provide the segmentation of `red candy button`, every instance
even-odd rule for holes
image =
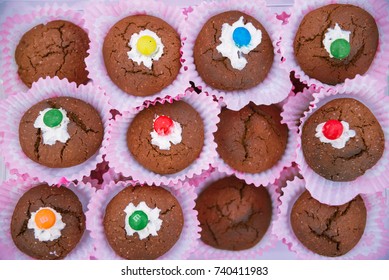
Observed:
[[[162,115],[163,116],[159,116],[154,122],[154,129],[158,134],[159,135],[163,136],[164,135],[168,135],[171,131],[172,126],[173,128],[173,122],[169,117]]]
[[[328,120],[324,125],[322,129],[323,135],[328,139],[333,140],[337,139],[342,135],[343,131],[343,126],[341,122],[337,120]]]

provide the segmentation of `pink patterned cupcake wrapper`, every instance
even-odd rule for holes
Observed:
[[[126,1],[122,0],[116,3],[98,3],[90,7],[85,11],[86,27],[89,31],[91,40],[89,55],[86,59],[87,69],[90,74],[90,78],[100,85],[106,91],[109,96],[111,105],[120,111],[127,111],[133,107],[141,106],[144,101],[169,96],[174,97],[179,94],[182,86],[186,81],[183,77],[184,67],[181,67],[179,74],[173,83],[154,95],[142,97],[129,95],[118,87],[109,77],[105,66],[102,49],[105,38],[111,27],[120,20],[128,16],[143,14],[154,16],[160,18],[165,21],[175,29],[181,35],[181,28],[184,17],[180,9],[175,7],[164,4],[163,1],[140,1],[142,0]],[[188,82],[187,87],[190,86]]]
[[[28,260],[33,259],[19,250],[12,241],[10,226],[13,212],[17,203],[23,194],[33,187],[42,184],[37,179],[33,179],[27,176],[23,176],[26,178],[21,177],[3,182],[0,188],[0,259],[7,259]],[[94,251],[93,244],[89,231],[85,230],[84,234],[79,243],[74,249],[74,250],[67,255],[66,260],[88,260]],[[87,206],[95,191],[89,184],[78,183],[76,186],[73,182],[62,186],[68,188],[74,192],[82,203],[84,214],[87,210]]]
[[[199,156],[190,166],[179,172],[167,175],[160,175],[146,169],[136,161],[128,149],[126,137],[129,126],[136,115],[138,111],[128,112],[124,112],[122,116],[116,117],[116,120],[110,123],[109,138],[109,142],[105,150],[107,160],[112,168],[119,173],[126,177],[130,176],[135,180],[141,183],[160,185],[162,184],[167,185],[171,182],[176,183],[180,180],[184,180],[200,174],[204,170],[209,169],[209,165],[212,164],[216,155],[216,146],[213,134],[217,128],[216,124],[219,122],[218,113],[221,111],[216,102],[213,102],[211,98],[203,94],[199,94],[187,92],[185,96],[178,96],[174,98],[159,99],[153,102],[148,103],[138,110],[141,110],[158,102],[163,104],[165,102],[174,102],[174,100],[183,100],[193,107],[200,115],[204,124],[204,146]]]
[[[328,257],[319,255],[306,248],[297,238],[294,233],[290,223],[290,216],[292,208],[299,196],[304,192],[307,185],[303,179],[295,178],[295,180],[287,182],[287,186],[284,190],[284,195],[280,197],[281,202],[280,213],[276,222],[273,227],[273,233],[288,246],[289,250],[296,253],[297,257],[301,259],[319,259],[323,260],[344,259],[380,259],[387,255],[389,248],[389,233],[382,222],[386,219],[385,210],[387,206],[382,193],[378,193],[367,195],[362,195],[367,211],[367,219],[364,233],[361,239],[353,249],[344,255],[339,257]]]
[[[1,27],[0,32],[2,48],[0,55],[0,72],[3,82],[4,92],[8,95],[20,93],[28,91],[28,87],[23,83],[18,74],[18,65],[17,65],[14,57],[16,48],[23,35],[32,28],[40,24],[45,24],[51,21],[58,20],[66,20],[71,22],[84,29],[84,20],[81,13],[71,9],[65,4],[58,5],[60,4],[51,3],[43,6],[38,6],[29,13],[22,15],[16,14],[13,16],[7,18]]]
[[[366,171],[364,175],[360,176],[356,180],[347,182],[337,182],[328,180],[313,171],[306,162],[301,148],[297,149],[297,157],[296,161],[299,165],[303,176],[307,184],[307,188],[316,199],[323,203],[334,205],[340,205],[346,203],[359,194],[364,194],[379,192],[389,187],[389,148],[389,100],[384,91],[377,82],[368,77],[358,77],[354,82],[348,81],[343,85],[336,86],[334,89],[321,89],[319,93],[314,93],[314,101],[312,101],[309,111],[305,112],[305,116],[301,119],[302,123],[299,128],[301,133],[304,123],[316,110],[333,99],[342,98],[353,98],[361,102],[368,107],[376,118],[383,129],[385,140],[385,149],[381,158],[374,166]],[[301,147],[301,134],[298,138],[298,146]]]
[[[281,57],[278,46],[281,24],[276,19],[273,13],[266,8],[266,2],[261,0],[254,3],[251,1],[245,1],[229,0],[227,1],[222,1],[204,2],[193,9],[193,12],[189,13],[188,18],[185,24],[183,35],[183,55],[184,67],[187,67],[186,75],[189,80],[194,82],[196,86],[201,86],[204,91],[213,91],[213,94],[219,99],[223,99],[229,109],[238,110],[245,106],[251,101],[257,104],[263,104],[267,105],[279,102],[286,98],[291,88],[289,79],[285,79],[288,75],[281,66]],[[224,11],[238,10],[256,18],[264,26],[272,40],[275,54],[273,64],[265,80],[261,83],[251,89],[227,92],[211,89],[205,83],[199,75],[194,64],[193,51],[196,39],[201,29],[208,19]]]
[[[269,185],[267,188],[270,194],[272,202],[272,217],[270,225],[266,233],[257,245],[249,249],[237,251],[233,251],[218,249],[208,245],[201,241],[201,239],[198,239],[195,252],[193,252],[192,257],[194,259],[255,259],[262,255],[265,252],[275,247],[277,240],[271,229],[278,213],[277,208],[279,206],[279,202],[278,198],[279,194],[276,192],[277,186],[273,185]],[[209,174],[207,178],[195,188],[197,196],[207,187],[214,182],[218,181],[218,180],[229,176],[228,174],[220,172],[216,169],[213,173]]]
[[[318,90],[314,85],[310,87],[303,90],[303,92],[297,94],[293,94],[288,97],[283,107],[283,110],[281,114],[283,122],[287,124],[288,128],[293,131],[297,131],[301,121],[300,119],[304,116],[305,111],[309,110],[310,103],[314,100],[313,93],[318,92]]]
[[[315,9],[331,4],[349,4],[358,6],[370,13],[374,18],[377,24],[379,32],[379,42],[377,51],[374,59],[369,69],[364,75],[368,75],[374,78],[387,82],[389,58],[388,51],[389,53],[389,31],[388,2],[384,0],[314,0],[310,1],[300,0],[296,0],[289,20],[289,24],[282,34],[281,46],[281,51],[285,59],[285,63],[283,65],[287,71],[295,71],[296,75],[301,81],[310,85],[314,84],[318,87],[331,87],[323,83],[306,75],[299,65],[295,58],[294,53],[293,42],[299,26],[304,16]],[[355,79],[345,79],[351,81],[357,83]]]
[[[108,123],[110,116],[109,112],[111,108],[108,102],[108,98],[102,90],[90,84],[77,86],[74,82],[70,84],[66,79],[61,80],[57,77],[54,78],[40,79],[26,92],[13,95],[4,100],[0,104],[0,117],[2,121],[0,124],[0,143],[6,147],[3,152],[6,164],[12,173],[16,170],[18,174],[22,174],[26,173],[33,177],[35,177],[50,184],[55,184],[68,181],[81,180],[83,176],[95,168],[97,163],[102,162],[102,146],[107,144],[107,137]],[[18,129],[20,121],[25,112],[34,105],[48,98],[61,97],[61,96],[77,98],[93,106],[99,113],[105,130],[104,139],[100,148],[93,156],[83,163],[76,166],[65,168],[50,168],[39,164],[33,161],[25,155],[19,143],[19,134]]]
[[[187,259],[191,253],[195,250],[196,239],[199,239],[199,224],[196,217],[197,213],[194,209],[196,194],[195,196],[194,187],[186,183],[179,182],[175,185],[171,184],[167,186],[160,186],[171,192],[180,203],[184,217],[184,225],[180,236],[177,242],[170,250],[157,259],[166,260],[178,260]],[[88,206],[89,211],[86,213],[87,219],[87,229],[91,231],[91,235],[93,239],[96,250],[94,257],[98,259],[112,259],[119,260],[123,258],[119,257],[110,246],[106,238],[103,225],[103,220],[106,207],[113,197],[122,190],[128,186],[134,186],[138,184],[133,181],[129,181],[127,182],[120,182],[116,183],[112,182],[102,190],[98,190]]]

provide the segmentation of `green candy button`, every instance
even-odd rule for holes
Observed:
[[[60,125],[63,119],[63,115],[60,110],[56,109],[52,109],[48,111],[47,111],[44,116],[43,119],[44,124],[47,126],[52,128]]]
[[[350,45],[348,41],[344,39],[337,39],[332,43],[330,47],[330,51],[333,57],[337,59],[343,59],[347,57],[350,53]]]
[[[149,221],[148,218],[147,214],[142,211],[138,210],[139,211],[134,211],[130,217],[129,218],[129,224],[132,229],[138,231],[144,229],[147,225]]]

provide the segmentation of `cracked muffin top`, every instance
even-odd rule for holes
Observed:
[[[87,33],[80,27],[70,22],[61,20],[57,20],[36,26],[24,34],[16,48],[15,55],[15,59],[18,66],[18,73],[23,83],[29,87],[40,78],[57,76],[61,79],[66,78],[71,82],[76,82],[78,85],[85,84],[89,81],[88,76],[88,72],[86,69],[85,59],[88,55],[87,51],[89,48],[89,39]]]
[[[329,180],[336,181],[352,181],[362,175],[376,164],[382,156],[385,145],[385,140],[383,131],[381,126],[371,111],[362,103],[355,99],[349,98],[339,98],[328,102],[316,110],[305,122],[302,129],[301,141],[301,145],[305,160],[312,170],[321,176]]]
[[[333,85],[344,82],[347,78],[352,79],[358,74],[363,75],[369,68],[374,58],[378,46],[379,36],[377,25],[373,17],[366,11],[356,6],[343,4],[331,4],[312,11],[306,15],[301,22],[294,39],[294,52],[296,60],[304,72],[311,77],[327,84]]]
[[[239,111],[234,111],[223,108],[219,116],[221,121],[217,124],[218,129],[214,134],[217,145],[217,151],[223,161],[234,169],[242,172],[253,173],[259,173],[271,168],[280,160],[285,150],[288,138],[288,130],[286,125],[281,123],[280,109],[273,105],[268,106],[262,105],[258,106],[251,102]]]
[[[137,114],[129,126],[127,134],[127,146],[132,155],[142,166],[151,171],[158,174],[172,174],[183,170],[189,166],[197,159],[201,152],[204,145],[204,126],[202,118],[196,110],[190,105],[183,101],[175,101],[172,103],[165,102],[164,104],[159,103],[144,109]]]
[[[194,46],[193,52],[196,69],[205,83],[214,88],[225,91],[231,91],[249,89],[261,83],[267,76],[273,63],[274,57],[274,52],[271,40],[265,28],[254,18],[239,11],[229,11],[214,16],[206,22],[199,33]]]
[[[223,178],[207,186],[200,194],[196,202],[195,208],[198,212],[198,219],[202,228],[201,235],[201,240],[208,245],[220,249],[237,251],[251,248],[257,244],[263,238],[269,227],[272,215],[272,204],[270,196],[267,189],[263,187],[255,187],[253,184],[249,185],[234,176]]]
[[[293,205],[290,217],[291,225],[294,233],[300,242],[308,249],[320,255],[331,257],[335,257],[344,255],[357,245],[363,234],[366,224],[367,214],[365,205],[363,199],[359,195],[349,202],[339,206],[331,206],[321,203],[312,197],[308,191],[304,191]]]
[[[61,168],[75,166],[84,162],[94,155],[100,147],[103,139],[104,129],[99,113],[89,104],[79,99],[68,97],[58,97],[44,100],[36,104],[26,111],[19,124],[19,142],[24,153],[32,160],[42,165],[53,168]]]
[[[170,250],[178,240],[182,231],[184,220],[181,206],[175,197],[167,190],[161,187],[142,185],[144,186],[127,187],[118,193],[108,204],[106,208],[103,222],[105,234],[108,242],[114,251],[121,257],[125,259],[156,259]]]
[[[65,187],[51,187],[46,184],[42,184],[28,190],[19,200],[13,213],[10,227],[12,239],[19,250],[35,259],[63,259],[74,249],[81,239],[85,230],[85,217],[82,205],[77,196],[69,189]]]
[[[122,90],[130,95],[139,96],[149,96],[157,93],[172,83],[176,78],[181,67],[180,56],[180,52],[181,42],[178,33],[171,26],[161,19],[153,16],[145,15],[133,15],[125,18],[113,25],[105,37],[103,47],[103,56],[107,72],[112,81]]]

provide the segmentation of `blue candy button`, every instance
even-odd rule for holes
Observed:
[[[251,40],[251,35],[249,31],[245,28],[243,27],[239,27],[235,29],[233,33],[233,39],[237,47],[248,46]]]

